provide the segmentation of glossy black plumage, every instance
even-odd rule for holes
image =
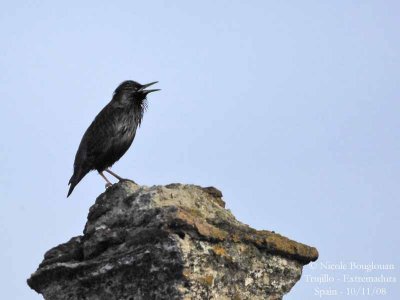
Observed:
[[[71,194],[76,185],[81,181],[84,176],[92,170],[97,170],[107,181],[102,172],[105,170],[118,178],[120,178],[107,169],[122,157],[132,144],[138,127],[140,126],[144,112],[147,106],[146,97],[148,93],[159,90],[146,90],[144,89],[157,82],[142,85],[134,81],[125,81],[118,86],[113,95],[112,99],[99,113],[84,134],[76,154],[74,164],[74,172],[69,182],[70,186],[67,197]]]

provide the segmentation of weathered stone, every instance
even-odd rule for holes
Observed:
[[[94,300],[101,299],[135,300],[164,299],[281,299],[301,277],[302,266],[317,259],[318,253],[316,249],[290,240],[271,231],[258,231],[240,222],[227,210],[220,191],[212,187],[203,188],[195,185],[172,184],[165,186],[144,187],[126,181],[113,186],[100,196],[90,209],[83,236],[73,238],[68,242],[48,251],[38,269],[28,280],[29,286],[47,299],[55,300],[78,299]]]

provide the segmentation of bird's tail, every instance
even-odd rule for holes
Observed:
[[[81,169],[75,169],[73,174],[71,178],[70,179],[68,184],[70,185],[69,190],[67,196],[68,198],[76,186],[88,172],[87,171],[85,172]]]

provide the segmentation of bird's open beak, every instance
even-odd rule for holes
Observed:
[[[150,87],[150,86],[155,84],[159,82],[158,81],[154,81],[156,82],[152,82],[147,84],[142,85],[142,87],[138,90],[146,94],[157,91],[161,90],[160,89],[156,89],[144,90],[148,87]]]

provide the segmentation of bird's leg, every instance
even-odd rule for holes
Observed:
[[[110,170],[108,169],[103,170],[107,172],[116,178],[120,181],[130,181],[136,184],[137,183],[132,180],[123,178],[116,174]]]
[[[107,172],[116,178],[120,181],[124,180],[126,180],[115,173],[108,169],[103,170]]]
[[[99,172],[99,173],[103,178],[106,182],[105,188],[106,187],[107,188],[113,185],[112,184],[108,179],[107,179],[103,173],[104,172]]]

